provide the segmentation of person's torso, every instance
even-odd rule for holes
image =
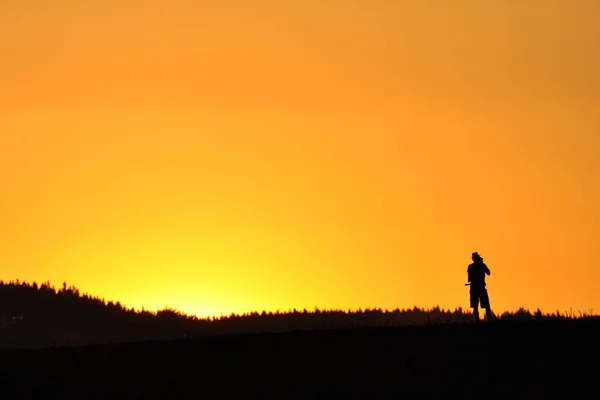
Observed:
[[[486,268],[485,264],[481,263],[473,263],[468,266],[468,274],[469,280],[473,286],[485,286],[485,277],[486,273],[485,272]]]

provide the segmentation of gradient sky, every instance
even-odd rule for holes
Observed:
[[[156,309],[168,306],[199,315],[298,308],[421,307],[467,308],[466,267],[474,250],[481,253],[492,272],[488,285],[493,309],[600,310],[600,266],[597,255],[600,222],[600,1],[457,1],[349,0],[223,1],[181,0],[162,1],[2,0],[0,10],[0,279],[74,284],[83,291],[138,308]]]

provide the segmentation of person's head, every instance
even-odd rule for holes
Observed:
[[[472,254],[472,260],[475,262],[479,262],[483,261],[483,258],[477,253],[479,252],[475,252],[473,253]]]

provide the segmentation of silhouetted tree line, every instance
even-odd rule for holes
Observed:
[[[57,289],[48,282],[40,284],[17,281],[0,282],[0,349],[23,347],[40,347],[153,340],[161,340],[241,333],[277,332],[293,330],[433,324],[438,323],[458,323],[471,322],[473,318],[471,312],[458,308],[452,311],[439,308],[423,309],[418,308],[387,310],[371,308],[348,311],[332,309],[294,310],[283,312],[255,312],[207,318],[198,318],[168,307],[157,311],[137,310],[125,307],[120,303],[82,293],[76,288],[65,283]],[[540,310],[531,312],[522,308],[515,312],[505,312],[497,318],[507,320],[561,319],[593,316],[592,312],[580,313],[560,313],[543,314]]]

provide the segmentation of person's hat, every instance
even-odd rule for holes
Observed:
[[[475,259],[481,260],[483,258],[477,253],[479,252],[473,252],[472,254],[472,258]]]

